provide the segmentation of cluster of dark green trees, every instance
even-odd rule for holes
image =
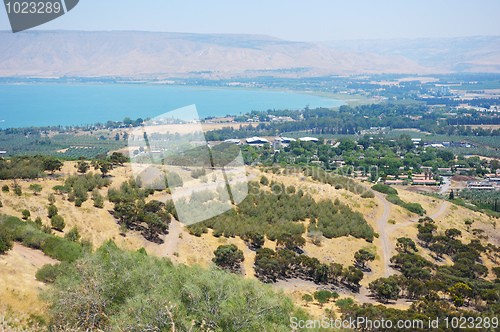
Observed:
[[[103,197],[99,194],[98,190],[104,187],[108,187],[111,183],[110,179],[106,178],[99,174],[94,174],[91,172],[86,173],[88,174],[69,176],[65,181],[65,185],[62,187],[53,188],[59,192],[68,191],[68,200],[75,203],[76,206],[80,206],[89,198],[89,192],[92,192],[92,197],[94,200],[94,206],[102,208],[103,206]]]
[[[200,223],[188,226],[189,231],[193,234],[199,236],[209,228],[214,230],[214,236],[221,236],[230,237],[239,236],[253,247],[258,248],[263,245],[265,236],[272,241],[277,240],[278,244],[294,251],[305,244],[305,240],[302,236],[307,229],[302,222],[310,218],[310,223],[307,230],[311,232],[320,231],[326,238],[331,238],[351,235],[355,237],[365,239],[369,242],[373,241],[374,232],[360,213],[352,211],[349,207],[337,201],[324,200],[317,202],[300,190],[296,191],[294,186],[287,186],[273,181],[266,186],[254,181],[249,184],[249,195],[236,207],[223,214]]]
[[[265,282],[274,282],[279,279],[294,278],[299,278],[307,280],[311,280],[317,283],[327,284],[344,285],[357,291],[360,287],[359,283],[363,278],[363,272],[353,266],[345,267],[337,263],[326,264],[320,263],[318,259],[304,255],[300,255],[290,250],[284,249],[275,251],[268,248],[261,248],[257,250],[255,261],[255,271],[258,278]]]
[[[435,253],[435,259],[441,260],[445,254],[453,261],[452,265],[436,264],[417,254],[415,244],[411,239],[405,238],[398,239],[398,254],[391,258],[391,264],[403,274],[399,276],[394,275],[388,278],[381,278],[374,281],[369,286],[373,295],[382,301],[396,300],[402,298],[417,300],[419,304],[414,304],[413,311],[422,303],[451,313],[450,303],[442,299],[438,292],[447,294],[455,308],[459,309],[464,306],[468,307],[475,312],[474,316],[490,316],[500,314],[500,285],[498,278],[500,271],[499,267],[492,268],[492,272],[497,275],[497,280],[493,282],[484,279],[489,273],[488,268],[482,264],[481,254],[490,255],[495,262],[498,258],[499,249],[492,245],[482,246],[480,239],[473,239],[467,244],[460,241],[461,231],[453,228],[448,229],[442,234],[435,234],[437,228],[432,219],[428,217],[421,219],[418,228],[418,237],[423,246]]]
[[[124,182],[118,190],[113,188],[108,190],[108,197],[109,201],[115,204],[114,209],[114,216],[118,219],[124,230],[128,229],[132,229],[141,231],[144,237],[151,241],[159,243],[163,241],[160,236],[168,232],[168,227],[171,221],[172,215],[176,216],[174,204],[170,201],[166,204],[162,202],[155,200],[146,203],[145,199],[154,192],[152,189],[141,189],[132,178],[129,182]]]

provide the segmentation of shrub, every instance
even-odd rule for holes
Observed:
[[[9,192],[10,190],[9,186],[7,185],[3,185],[2,187],[2,191],[5,192]]]
[[[66,225],[64,221],[63,217],[59,216],[60,215],[56,215],[51,218],[51,224],[54,229],[62,232]]]
[[[349,297],[349,298],[340,299],[335,302],[336,305],[341,308],[344,309],[354,304],[354,300],[353,299]]]
[[[387,196],[386,197],[387,201],[388,201],[396,205],[402,206],[405,203],[395,194],[391,194]]]
[[[266,176],[261,176],[260,181],[261,184],[267,186],[269,183],[269,181]]]
[[[77,207],[81,207],[83,202],[82,201],[82,200],[78,198],[78,199],[75,200],[75,206]]]
[[[398,194],[397,190],[388,185],[382,184],[377,184],[373,186],[372,185],[372,189],[379,192],[390,195],[396,195]]]
[[[56,200],[55,196],[52,192],[50,195],[49,193],[48,200],[49,204],[51,205],[55,204]]]
[[[305,302],[309,302],[313,301],[313,297],[309,294],[305,294],[302,296],[302,300],[307,301]]]
[[[54,265],[48,264],[45,265],[37,271],[35,276],[37,280],[38,280],[45,283],[54,283],[57,278],[63,275],[68,271],[69,267],[70,266],[66,263],[59,263]]]
[[[3,204],[1,200],[0,203],[0,207],[3,207]]]
[[[61,261],[72,262],[81,257],[83,253],[83,249],[78,243],[71,242],[59,237],[51,236],[42,246],[43,252],[51,257]]]
[[[14,188],[14,192],[17,196],[21,196],[22,195],[22,191],[20,187],[18,187],[18,186]]]
[[[88,254],[68,268],[68,273],[58,277],[53,287],[49,287],[46,296],[51,305],[51,319],[53,330],[62,330],[62,325],[68,329],[122,331],[142,331],[146,328],[159,331],[171,331],[175,325],[175,331],[199,330],[201,326],[212,326],[221,331],[282,331],[289,330],[290,317],[300,315],[301,319],[308,319],[303,313],[295,308],[289,298],[254,280],[247,280],[216,269],[206,270],[199,267],[175,266],[167,259],[148,256],[138,252],[126,252],[119,250],[113,242],[107,242],[93,254]]]
[[[23,219],[25,219],[25,220],[29,218],[31,215],[29,210],[25,209],[22,212]]]
[[[229,245],[220,245],[214,252],[215,256],[212,260],[215,264],[221,268],[230,270],[235,271],[239,268],[240,264],[244,259],[243,252],[237,248],[233,243]]]

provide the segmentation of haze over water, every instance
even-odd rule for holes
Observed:
[[[307,106],[311,108],[320,107],[332,107],[343,105],[343,101],[304,94],[258,90],[165,86],[141,85],[110,85],[28,84],[22,85],[0,84],[0,128],[61,125],[82,125],[109,121],[122,121],[126,116],[132,119],[154,117],[184,106],[195,104],[201,118],[212,116],[218,117],[243,114],[253,110],[262,111],[270,109],[302,109]]]

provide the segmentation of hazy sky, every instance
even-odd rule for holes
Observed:
[[[130,30],[208,33],[235,33],[264,34],[295,41],[318,41],[348,39],[364,39],[467,36],[484,35],[500,35],[500,22],[497,17],[500,12],[500,0],[494,0],[347,0],[343,1],[331,0],[285,0],[249,0],[245,1],[209,0],[80,0],[79,4],[69,13],[36,29],[97,30]],[[5,10],[0,10],[0,30],[11,30]]]

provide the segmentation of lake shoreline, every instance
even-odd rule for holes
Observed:
[[[127,117],[134,119],[152,117],[187,105],[196,104],[200,119],[224,117],[228,115],[237,116],[255,111],[265,111],[271,109],[280,109],[299,110],[307,107],[314,108],[319,107],[334,108],[346,104],[342,100],[326,96],[324,92],[292,91],[285,89],[234,87],[218,87],[202,85],[179,85],[148,83],[129,83],[91,82],[87,83],[73,82],[58,83],[48,82],[1,82],[0,87],[0,94],[5,96],[0,102],[0,122],[0,128],[16,128],[58,126],[79,126],[110,121],[120,121]],[[54,118],[50,123],[47,118]],[[82,88],[80,92],[74,88]],[[41,115],[51,114],[47,117]]]

